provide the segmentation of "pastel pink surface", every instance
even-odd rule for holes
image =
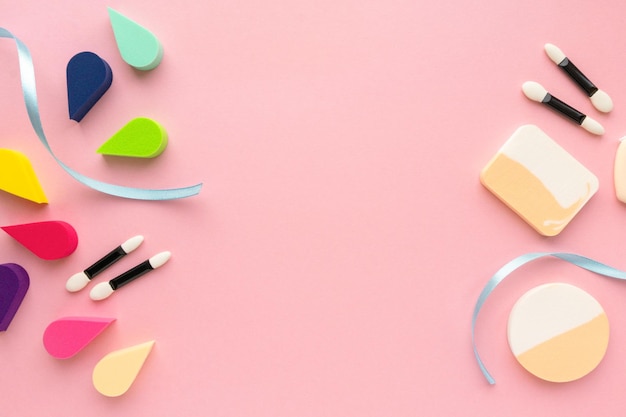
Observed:
[[[0,194],[2,224],[28,223],[44,217],[65,219],[81,232],[81,245],[71,257],[58,262],[42,262],[6,238],[1,247],[4,259],[27,266],[33,284],[9,332],[0,336],[0,356],[4,358],[0,392],[16,400],[2,406],[5,415],[156,416],[280,417],[339,416],[542,416],[621,415],[624,405],[626,317],[623,313],[624,286],[551,261],[529,265],[496,290],[479,317],[476,343],[499,384],[489,387],[475,363],[470,342],[470,316],[478,294],[490,276],[511,258],[529,251],[573,251],[625,269],[626,206],[616,200],[612,188],[612,166],[619,137],[626,132],[626,106],[623,1],[583,2],[520,1],[436,2],[397,0],[239,1],[94,0],[86,2],[27,0],[2,3],[2,25],[22,39],[33,52],[42,120],[52,148],[71,168],[97,179],[130,186],[162,188],[204,181],[206,186],[197,198],[165,203],[126,201],[104,196],[83,187],[60,170],[34,136],[24,109],[14,43],[0,40],[0,101],[3,147],[25,151],[45,184],[49,207],[34,207]],[[528,288],[559,278],[585,289],[605,307],[614,331],[602,366],[582,380],[563,386],[549,386],[526,374],[509,352],[505,323],[512,305]],[[518,125],[536,124],[599,177],[600,190],[562,234],[543,239],[479,184],[478,173]],[[127,285],[124,296],[93,304],[84,291],[72,295],[63,289],[64,280],[137,232],[146,236],[144,244],[97,279],[112,277],[160,250],[169,250],[177,256],[146,285]],[[96,50],[115,71],[115,83],[79,126],[66,119],[64,68],[69,58],[80,50]],[[106,339],[64,364],[51,359],[38,342],[47,323],[61,315],[118,316]],[[96,360],[115,349],[153,338],[159,342],[133,391],[113,401],[94,392],[89,378]],[[103,158],[92,151],[124,122],[137,115],[155,118],[167,126],[171,141],[167,151],[154,161],[131,161]],[[158,69],[139,74],[121,60],[107,18],[107,5],[138,20],[158,36],[167,52]],[[602,123],[607,132],[600,139],[523,96],[520,84],[534,78],[556,95]],[[616,108],[607,115],[596,113],[588,99],[544,53],[545,42],[557,44],[589,78],[612,97]]]
[[[33,253],[39,257],[46,260],[54,260],[66,257],[75,251],[78,244],[78,237],[75,229],[69,223],[62,221],[46,221],[15,225],[1,227],[4,231]]]
[[[58,359],[67,359],[77,354],[91,342],[111,324],[116,319],[112,318],[90,317],[65,317],[53,321],[47,326],[43,336],[43,343],[46,350],[50,355]]]

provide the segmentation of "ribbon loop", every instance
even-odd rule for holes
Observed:
[[[72,177],[86,186],[103,193],[124,198],[143,200],[168,200],[184,198],[196,195],[201,191],[202,183],[187,187],[168,189],[148,189],[128,187],[102,182],[83,175],[70,168],[57,157],[53,152],[44,133],[37,100],[35,77],[32,58],[29,50],[23,42],[6,29],[0,27],[0,38],[12,39],[16,42],[20,72],[22,90],[29,119],[32,126],[40,141],[57,163]]]
[[[621,280],[626,280],[626,272],[583,256],[571,253],[547,252],[536,252],[522,255],[510,261],[498,270],[488,281],[478,297],[472,316],[471,331],[472,344],[475,357],[482,373],[490,384],[495,384],[495,380],[487,370],[478,352],[475,341],[475,328],[478,315],[482,307],[489,296],[493,291],[506,277],[519,268],[528,263],[538,259],[551,256],[569,263],[599,275]]]

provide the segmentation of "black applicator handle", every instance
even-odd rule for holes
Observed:
[[[149,260],[147,260],[114,278],[109,281],[110,286],[114,291],[121,287],[152,270],[156,268],[151,265]]]
[[[572,107],[566,103],[553,96],[548,92],[542,101],[542,102],[560,113],[576,122],[579,125],[581,125],[587,116],[581,112]]]
[[[566,58],[557,65],[561,68],[584,90],[586,94],[590,97],[598,91],[598,88],[566,57]]]

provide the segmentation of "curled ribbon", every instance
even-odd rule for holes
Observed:
[[[495,384],[495,380],[487,370],[478,353],[475,341],[475,328],[478,315],[483,305],[488,297],[497,286],[501,282],[510,274],[524,265],[537,259],[550,256],[570,263],[576,266],[600,275],[621,280],[626,280],[626,272],[617,269],[589,258],[580,255],[569,253],[545,252],[537,252],[522,255],[510,261],[502,267],[490,278],[477,299],[472,317],[471,330],[472,344],[475,357],[482,373],[490,384]]]
[[[30,122],[41,142],[58,164],[71,176],[78,181],[91,188],[107,194],[125,198],[143,200],[168,200],[184,198],[196,195],[201,191],[202,183],[186,187],[170,189],[149,189],[126,187],[102,182],[83,175],[70,168],[57,157],[53,152],[44,133],[37,101],[34,67],[30,51],[24,43],[7,30],[0,26],[0,38],[12,39],[16,42],[20,72],[22,90],[27,111]]]

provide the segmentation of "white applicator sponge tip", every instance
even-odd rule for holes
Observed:
[[[606,113],[610,112],[613,108],[613,104],[612,100],[608,94],[602,90],[597,90],[590,98],[591,101],[594,107],[599,111]]]
[[[587,116],[580,125],[586,130],[593,134],[598,135],[602,135],[606,132],[605,131],[603,127],[600,123],[593,119]]]
[[[88,276],[83,272],[79,272],[70,277],[66,283],[66,287],[67,291],[71,292],[75,292],[80,290],[84,288],[88,284],[90,280]]]
[[[109,282],[103,282],[98,284],[91,290],[90,294],[90,298],[95,301],[102,300],[110,296],[114,291]]]
[[[144,241],[144,237],[142,235],[138,235],[129,239],[121,245],[121,247],[127,254],[135,250]]]
[[[565,58],[566,60],[566,55],[556,46],[552,44],[548,43],[544,44],[544,49],[549,58],[557,65],[561,63]]]
[[[526,81],[522,86],[523,93],[531,100],[538,102],[542,102],[545,97],[548,93],[548,92],[543,86],[536,82],[532,81]]]
[[[166,263],[171,257],[171,252],[167,251],[166,251],[158,253],[149,259],[149,262],[153,269],[154,269],[158,268]]]

